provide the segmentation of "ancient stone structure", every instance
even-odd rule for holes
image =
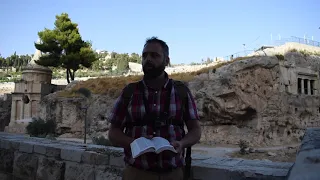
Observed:
[[[123,158],[123,150],[119,148],[77,143],[39,138],[31,138],[20,135],[16,135],[0,133],[0,180],[22,179],[51,180],[66,179],[64,180],[75,179],[102,180],[106,179],[111,180],[116,179],[120,180],[122,175],[122,171],[124,167]],[[293,163],[285,163],[254,160],[235,159],[227,158],[206,158],[204,159],[193,157],[192,165],[193,179],[210,180],[214,177],[220,180],[225,180],[230,179],[237,180],[244,179],[261,180],[263,179],[284,180],[287,175],[289,170]]]
[[[297,52],[292,52],[278,57],[274,56],[254,57],[224,66],[211,73],[202,75],[197,78],[189,84],[195,96],[196,101],[203,124],[203,131],[202,142],[227,144],[237,144],[241,138],[248,141],[255,146],[269,146],[299,143],[307,127],[320,127],[319,76],[320,58],[316,56],[307,56]]]
[[[44,96],[64,88],[66,86],[59,86],[51,84],[52,72],[49,68],[38,65],[34,62],[41,56],[41,52],[37,49],[32,59],[22,70],[22,79],[15,83],[14,91],[12,94],[12,103],[10,123],[8,127],[6,127],[6,131],[11,132],[23,133],[25,130],[25,125],[30,121],[32,117],[38,116],[39,102]]]
[[[11,115],[10,114],[11,110],[11,106],[12,100],[11,94],[5,94],[2,96],[0,96],[0,131],[3,131],[5,127],[9,125]]]
[[[320,166],[320,128],[309,128],[306,132],[303,139],[299,153],[298,152],[296,160],[294,164],[294,165],[288,174],[288,180],[299,180],[301,179],[316,180],[320,179],[320,170],[319,172]]]
[[[211,144],[232,144],[237,145],[241,138],[250,141],[252,146],[269,146],[291,144],[299,143],[307,127],[319,127],[320,123],[319,119],[320,95],[319,78],[320,58],[317,56],[306,56],[297,52],[292,52],[279,57],[273,56],[252,57],[244,60],[234,62],[228,65],[223,66],[217,69],[213,72],[201,74],[189,83],[189,87],[193,94],[196,102],[201,120],[203,132],[201,142]],[[41,106],[39,116],[45,119],[51,118],[58,123],[59,134],[67,133],[66,136],[71,137],[82,137],[84,117],[81,110],[81,106],[85,102],[83,99],[59,97],[57,93],[52,93],[41,100]],[[106,119],[112,108],[115,98],[107,95],[93,95],[92,99],[92,103],[88,110],[87,117],[91,132],[101,135],[107,135],[108,125]]]

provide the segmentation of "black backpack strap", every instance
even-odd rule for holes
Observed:
[[[182,102],[181,105],[182,114],[184,112],[187,105],[186,103],[188,102],[187,99],[188,97],[187,86],[184,82],[175,80],[174,82],[174,86],[177,90],[179,96]],[[191,165],[192,161],[191,154],[191,146],[189,147],[187,147],[185,159],[186,164],[184,170],[184,180],[188,180],[190,178],[191,174]],[[183,126],[182,128],[184,128]]]
[[[124,103],[127,105],[131,99],[132,96],[135,88],[137,84],[137,82],[133,82],[135,83],[130,83],[125,87],[123,91],[123,95]]]
[[[181,103],[182,107],[181,108],[183,109],[181,109],[183,113],[185,110],[186,104],[185,104],[187,101],[188,96],[186,86],[187,86],[184,82],[175,80],[173,81],[174,85],[174,86],[177,90],[179,96],[182,102]]]
[[[136,87],[139,82],[132,82],[134,83],[129,83],[123,90],[122,99],[123,97],[123,102],[125,105],[127,107],[131,99],[133,94]],[[125,128],[130,128],[131,125],[132,127],[132,124],[127,122],[126,121],[126,125],[127,127]],[[128,115],[128,113],[126,117],[130,117]]]

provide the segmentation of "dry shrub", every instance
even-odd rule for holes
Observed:
[[[68,97],[80,96],[75,93],[79,88],[86,88],[90,90],[93,94],[103,94],[108,95],[111,97],[115,97],[119,96],[123,88],[129,83],[138,81],[144,76],[140,75],[131,75],[131,76],[124,77],[126,76],[114,77],[103,77],[91,79],[77,83],[75,87],[70,91],[63,91],[59,93],[59,96]],[[195,77],[196,76],[205,73],[209,73],[209,71],[216,69],[228,64],[232,63],[236,61],[251,58],[249,57],[240,57],[230,61],[229,61],[217,64],[216,65],[203,68],[197,71],[191,72],[175,73],[170,75],[170,78],[186,82],[192,81]]]

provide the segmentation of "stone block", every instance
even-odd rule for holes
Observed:
[[[302,179],[315,180],[320,178],[320,149],[316,149],[318,150],[314,150],[304,151],[300,152],[296,159],[296,161],[290,173],[289,180],[295,180]]]
[[[97,166],[95,169],[95,180],[106,180],[104,179],[113,180],[121,180],[122,178],[122,169],[119,169],[106,166]]]
[[[0,172],[12,173],[13,171],[14,154],[14,151],[9,150],[5,149],[0,149]]]
[[[118,156],[110,155],[109,165],[112,166],[121,167],[125,167],[124,159],[124,155]]]
[[[20,146],[20,142],[18,141],[10,141],[9,145],[9,149],[14,150],[19,150]]]
[[[51,157],[60,158],[61,151],[61,147],[57,144],[35,144],[34,147],[34,152],[42,155],[47,155],[45,156]]]
[[[9,147],[9,143],[10,141],[6,139],[1,139],[0,144],[0,148],[3,149],[9,149],[10,145]]]
[[[105,154],[108,154],[110,158],[109,160],[109,164],[110,166],[123,167],[125,166],[124,159],[124,155],[123,150],[121,150],[118,148],[108,147],[108,150],[107,148]]]
[[[26,180],[34,180],[36,176],[38,162],[38,158],[36,155],[32,154],[17,152],[15,152],[14,155],[13,174],[15,177]]]
[[[1,173],[0,174],[0,180],[12,180],[12,178],[11,174]]]
[[[58,180],[63,179],[65,170],[65,162],[55,160],[55,159],[42,156],[40,156],[39,159],[36,179],[39,180]]]
[[[320,149],[320,128],[310,128],[308,129],[307,129],[303,138],[301,145],[300,151],[308,150],[313,149]]]
[[[33,149],[34,152],[39,154],[46,155],[46,147],[47,149],[46,145],[42,144],[37,144],[35,145],[34,146],[34,151]]]
[[[33,148],[34,144],[25,142],[21,142],[19,148],[19,150],[20,152],[31,153],[33,152]]]
[[[61,159],[62,159],[75,162],[81,162],[82,153],[84,152],[84,149],[81,149],[73,147],[69,147],[61,149]]]
[[[53,144],[55,145],[50,145],[46,146],[46,156],[58,158],[59,157],[60,159],[61,153],[61,147],[58,146],[60,145]]]
[[[300,150],[296,158],[295,164],[294,164],[292,168],[288,174],[288,180],[294,180],[303,179],[314,180],[319,179],[320,175],[320,170],[319,172],[320,166],[320,128],[310,128],[306,130],[306,131],[302,141]]]
[[[88,164],[103,165],[108,165],[109,163],[109,156],[105,154],[98,153],[93,151],[85,151],[82,153],[81,162]]]
[[[67,180],[95,180],[95,176],[94,167],[93,165],[83,164],[78,163],[74,162],[66,162],[66,166],[64,179]]]
[[[12,141],[8,139],[2,139],[0,143],[0,148],[5,149],[11,149],[15,150],[19,149],[19,142]]]

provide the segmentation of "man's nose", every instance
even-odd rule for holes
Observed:
[[[152,54],[148,53],[145,58],[147,60],[152,60],[151,55]]]

